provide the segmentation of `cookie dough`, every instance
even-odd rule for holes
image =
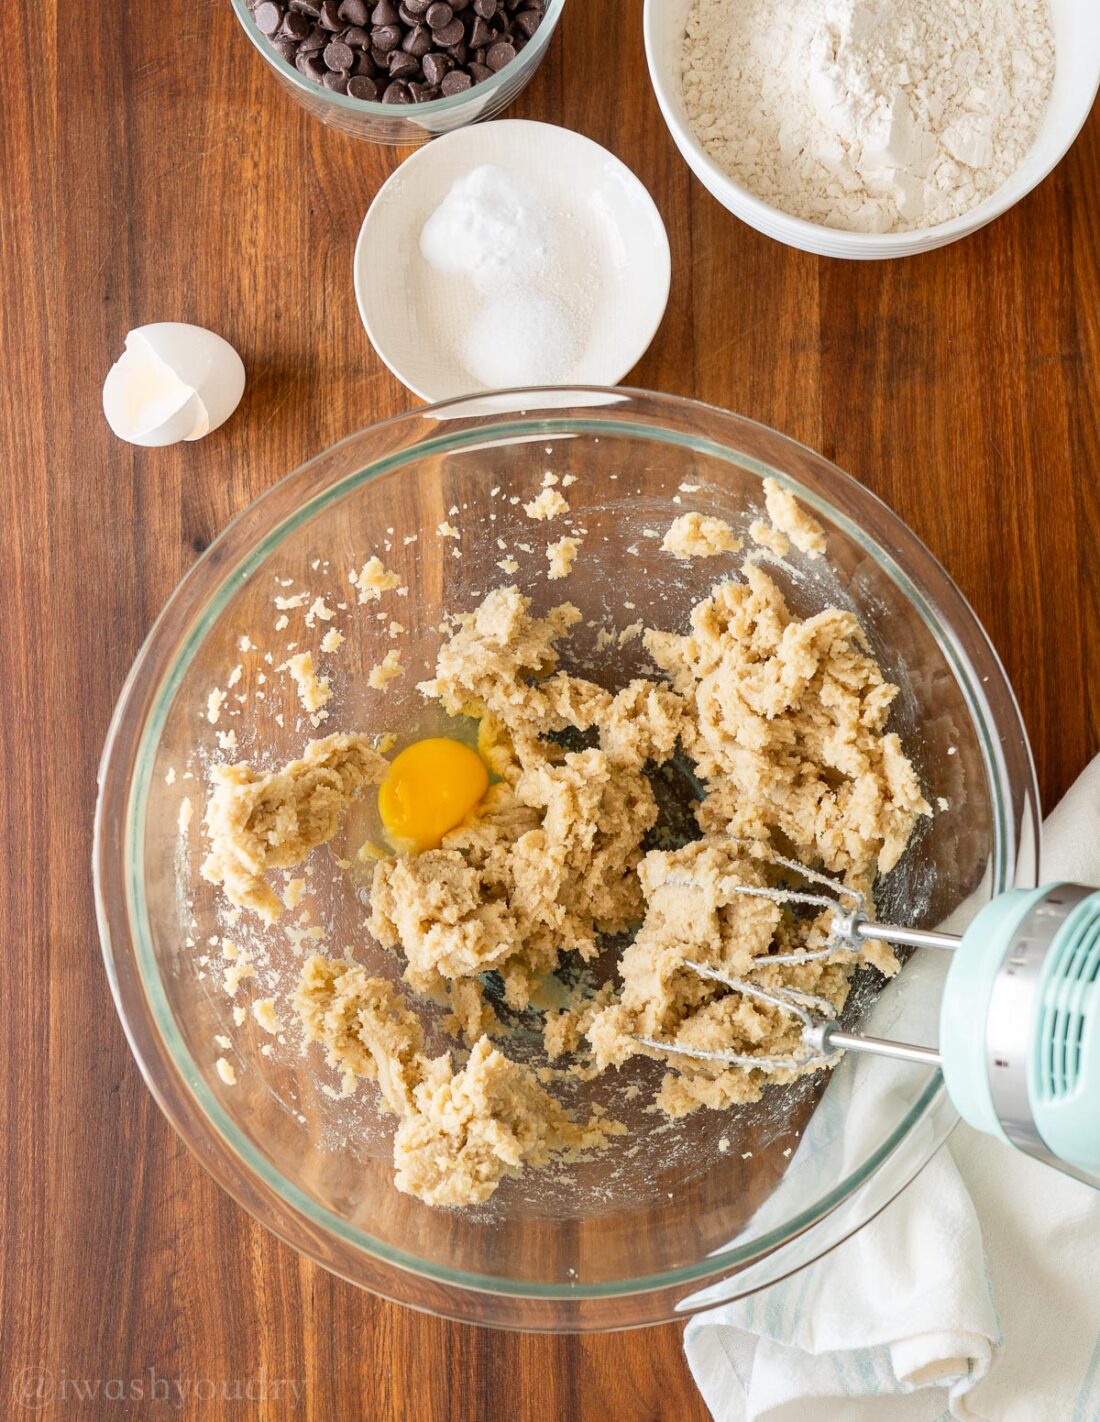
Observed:
[[[524,510],[528,517],[538,521],[549,521],[570,510],[570,505],[561,493],[550,487],[545,487],[534,499],[524,504]]]
[[[367,975],[362,968],[314,955],[306,963],[296,1001],[308,1038],[323,1044],[329,1064],[344,1074],[345,1089],[352,1090],[358,1077],[376,1081],[385,1107],[400,1117],[393,1150],[396,1187],[434,1206],[469,1205],[487,1200],[504,1176],[527,1165],[542,1166],[561,1154],[571,1158],[602,1145],[609,1135],[621,1133],[623,1127],[596,1114],[581,1126],[539,1084],[530,1069],[505,1057],[485,1035],[477,1039],[462,1070],[455,1070],[449,1054],[428,1058],[419,1021],[385,980]]]
[[[803,621],[792,616],[777,585],[751,560],[743,567],[743,581],[724,581],[691,614],[691,632],[684,636],[653,630],[646,633],[646,647],[685,703],[682,744],[708,789],[697,811],[700,828],[765,844],[787,842],[797,860],[843,875],[852,886],[869,893],[875,872],[887,872],[895,866],[919,817],[931,813],[897,735],[884,729],[898,687],[885,682],[853,613],[831,608]]]
[[[318,712],[331,698],[332,694],[329,678],[319,677],[315,670],[311,653],[307,651],[290,657],[284,665],[291,675],[296,685],[297,693],[303,709],[310,713]]]
[[[422,692],[449,713],[479,718],[479,751],[496,778],[478,807],[432,851],[378,857],[371,882],[369,930],[399,960],[407,989],[450,1006],[444,1029],[470,1050],[464,1065],[426,1054],[420,1020],[389,983],[352,964],[313,957],[306,964],[296,1004],[308,1040],[319,1042],[349,1089],[360,1078],[377,1082],[386,1106],[400,1117],[395,1144],[396,1185],[435,1206],[484,1201],[506,1175],[601,1145],[619,1129],[599,1116],[577,1124],[528,1067],[507,1058],[497,1014],[482,996],[485,973],[499,974],[506,1010],[546,1003],[545,981],[567,958],[591,962],[611,935],[632,933],[613,982],[544,1016],[544,1050],[578,1077],[620,1068],[634,1055],[656,1056],[668,1067],[655,1102],[669,1116],[750,1101],[797,1071],[774,1063],[800,1054],[799,1024],[789,1013],[692,971],[695,963],[734,979],[812,993],[841,1010],[859,962],[895,972],[893,953],[879,942],[807,963],[769,960],[826,944],[832,911],[810,914],[739,889],[780,886],[790,878],[775,856],[793,857],[871,898],[875,877],[897,864],[919,819],[930,813],[914,770],[887,718],[898,689],[885,681],[855,616],[833,607],[804,620],[792,614],[775,582],[751,559],[694,608],[686,634],[648,629],[644,645],[662,677],[635,678],[616,692],[561,669],[561,652],[582,614],[567,602],[538,617],[518,587],[496,588],[475,611],[457,616]],[[269,868],[299,864],[311,848],[331,837],[347,804],[385,776],[386,761],[358,735],[314,741],[302,759],[265,776],[242,764],[218,769],[206,819],[212,849],[204,872],[237,903],[273,920],[280,904],[265,878]],[[677,756],[703,790],[695,809],[698,837],[676,848],[650,848],[659,813],[649,773]],[[772,527],[810,556],[819,552],[820,527],[776,486],[765,490]],[[720,521],[687,514],[670,529],[664,546],[728,551],[734,536]],[[756,1056],[759,1067],[695,1060],[664,1049],[664,1045]]]
[[[385,568],[380,558],[373,554],[358,572],[353,569],[349,574],[349,582],[356,588],[358,604],[363,604],[380,599],[384,592],[399,589],[401,585],[401,577]]]
[[[766,510],[773,529],[776,533],[789,539],[792,544],[812,559],[822,556],[826,550],[826,540],[824,531],[819,523],[803,509],[793,494],[783,489],[772,477],[763,480]]]
[[[690,959],[727,973],[812,991],[841,1008],[855,961],[896,971],[896,959],[882,943],[821,962],[765,968],[753,960],[825,944],[830,914],[802,920],[774,902],[737,895],[736,884],[777,884],[784,873],[768,857],[777,847],[870,896],[875,874],[894,867],[927,803],[897,737],[884,729],[896,688],[885,682],[853,615],[832,608],[805,621],[793,617],[775,583],[752,561],[693,610],[689,635],[649,631],[645,645],[672,685],[637,679],[615,695],[557,670],[557,645],[577,619],[568,605],[536,620],[517,588],[497,590],[461,626],[440,653],[437,679],[424,687],[450,710],[494,717],[504,731],[496,769],[504,777],[474,818],[445,838],[438,852],[379,865],[372,894],[372,931],[385,945],[404,949],[408,983],[421,993],[495,967],[504,978],[509,1006],[526,1006],[536,978],[552,970],[566,952],[593,957],[598,935],[642,923],[622,957],[620,998],[589,1017],[583,1029],[599,1068],[621,1065],[647,1036],[678,1045],[772,1057],[798,1055],[799,1029],[791,1015],[702,979],[683,964]],[[639,850],[657,815],[643,766],[668,760],[680,745],[707,789],[696,811],[702,838],[673,855]],[[658,1103],[669,1115],[755,1099],[774,1072],[715,1066],[672,1055]],[[545,734],[566,727],[598,730],[598,750],[563,752]]]
[[[546,550],[549,566],[548,577],[552,580],[559,580],[569,575],[575,562],[580,545],[580,539],[574,536],[565,535],[556,542],[547,545]]]
[[[397,649],[391,649],[386,653],[381,662],[371,668],[367,678],[368,684],[372,689],[379,690],[384,689],[389,682],[403,675],[404,671],[401,659],[401,651]]]
[[[767,1056],[797,1056],[801,1053],[800,1023],[780,1009],[702,978],[684,964],[698,963],[763,987],[792,987],[828,999],[839,1012],[846,998],[853,954],[836,954],[826,962],[766,966],[769,954],[822,947],[828,937],[829,911],[811,920],[797,921],[774,901],[740,894],[738,888],[779,882],[766,857],[755,857],[752,846],[731,838],[710,834],[676,852],[650,852],[639,869],[647,909],[642,925],[621,959],[622,987],[617,1000],[591,1014],[583,1027],[599,1067],[619,1066],[634,1054],[663,1055],[638,1043],[640,1036],[687,1048]],[[716,1108],[758,1099],[764,1078],[760,1072],[673,1056],[656,1102],[667,1115],[679,1117],[702,1105]],[[798,1073],[768,1071],[768,1080],[787,1080]]]
[[[213,787],[204,818],[211,849],[201,869],[205,879],[221,886],[233,905],[255,911],[267,924],[276,921],[283,906],[265,876],[270,868],[290,868],[303,862],[312,849],[333,837],[349,804],[371,785],[382,783],[389,765],[362,735],[337,734],[309,743],[303,757],[274,772],[262,774],[245,763],[215,766],[211,773]]]
[[[674,520],[665,534],[661,545],[663,550],[682,560],[715,556],[722,553],[739,551],[743,544],[727,523],[719,518],[692,512],[680,516]]]
[[[778,559],[786,558],[790,550],[790,541],[787,535],[765,520],[756,520],[749,526],[749,535],[755,544],[774,554]]]

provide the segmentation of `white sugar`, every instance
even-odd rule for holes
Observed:
[[[481,383],[490,387],[562,383],[579,358],[581,344],[576,325],[567,307],[552,295],[518,291],[493,298],[476,314],[459,346],[461,364]]]

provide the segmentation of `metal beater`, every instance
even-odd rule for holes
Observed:
[[[948,950],[953,953],[940,1009],[939,1049],[841,1030],[828,1000],[793,988],[763,986],[690,961],[683,965],[703,978],[780,1009],[802,1023],[803,1053],[784,1057],[704,1050],[639,1036],[641,1044],[665,1053],[771,1071],[825,1064],[839,1052],[853,1051],[939,1067],[956,1110],[974,1127],[991,1134],[1067,1174],[1100,1188],[1100,890],[1064,883],[1002,893],[981,910],[962,936],[876,922],[860,894],[792,861],[776,857],[772,861],[829,892],[724,883],[725,892],[768,898],[779,903],[833,910],[829,942],[822,948],[762,956],[759,966],[817,961],[875,939],[906,947]]]

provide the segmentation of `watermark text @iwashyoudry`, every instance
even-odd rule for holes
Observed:
[[[25,1366],[15,1371],[10,1392],[13,1403],[25,1411],[40,1411],[53,1406],[122,1403],[166,1403],[181,1409],[192,1403],[249,1403],[273,1401],[294,1406],[306,1396],[305,1380],[274,1376],[265,1368],[244,1377],[220,1377],[164,1374],[153,1365],[132,1376],[76,1377],[64,1371],[45,1366]]]

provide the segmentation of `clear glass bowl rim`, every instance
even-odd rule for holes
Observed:
[[[369,1258],[445,1286],[520,1299],[570,1302],[625,1297],[715,1280],[768,1255],[813,1228],[859,1191],[945,1097],[942,1075],[933,1073],[914,1105],[862,1165],[808,1208],[749,1243],[657,1275],[591,1284],[518,1281],[448,1268],[375,1239],[313,1201],[255,1148],[221,1108],[183,1042],[160,984],[144,899],[140,834],[156,745],[176,687],[191,656],[243,577],[291,533],[332,501],[422,452],[439,453],[539,430],[539,436],[582,430],[657,439],[783,479],[802,500],[837,524],[886,570],[927,624],[961,685],[974,718],[993,795],[995,848],[992,893],[1008,888],[1018,876],[1035,883],[1039,852],[1038,796],[1031,756],[1016,700],[996,653],[958,587],[921,541],[875,494],[815,451],[755,421],[694,400],[623,387],[558,388],[478,393],[415,409],[366,427],[314,456],[266,490],[233,519],[185,575],[159,615],[135,660],[115,708],[100,763],[93,857],[97,919],[109,983],[131,1049],[153,1097],[188,1146],[238,1203],[295,1248],[358,1283],[309,1245],[319,1229]],[[650,423],[600,419],[600,403],[612,405],[621,417],[626,402],[649,408],[652,421],[663,407],[706,415],[706,422],[753,429],[809,458],[829,479],[853,486],[923,559],[922,576],[937,582],[936,593],[953,601],[952,617],[968,619],[988,660],[983,670],[1015,717],[1026,764],[1026,784],[1018,786],[1033,821],[1020,838],[1006,814],[1012,788],[983,685],[954,631],[896,560],[845,514],[789,474],[741,453],[734,440],[728,445]],[[285,516],[239,558],[214,572],[221,551],[244,521],[269,501],[287,498],[288,489],[341,446],[376,431],[392,431],[406,425],[411,437],[356,472],[336,477]],[[159,670],[170,615],[198,586],[218,579]],[[267,1217],[238,1180],[238,1171],[278,1198],[307,1228],[296,1233]],[[195,1138],[171,1089],[174,1084],[215,1132],[228,1159],[214,1156],[205,1142]],[[493,423],[422,439],[425,429],[462,416],[492,413]],[[127,742],[136,746],[134,778],[119,786],[117,763]],[[125,808],[120,856],[114,852],[113,801],[121,795]],[[152,708],[135,724],[139,689]],[[137,968],[137,982],[118,970],[128,955]],[[112,913],[122,906],[126,934],[117,934]],[[941,1131],[920,1163],[925,1163],[944,1138]],[[915,1173],[910,1169],[889,1198],[900,1192]],[[1021,868],[1020,856],[1035,855]]]
[[[394,105],[352,98],[327,89],[306,79],[273,48],[268,38],[258,29],[246,0],[230,0],[238,20],[261,57],[287,82],[314,100],[329,104],[336,110],[355,115],[414,122],[422,116],[443,118],[470,103],[472,97],[489,99],[510,78],[514,79],[521,68],[533,68],[539,61],[554,32],[567,0],[548,0],[543,19],[533,37],[515,59],[488,79],[459,94],[416,104]],[[432,137],[432,130],[426,130],[427,137]]]

